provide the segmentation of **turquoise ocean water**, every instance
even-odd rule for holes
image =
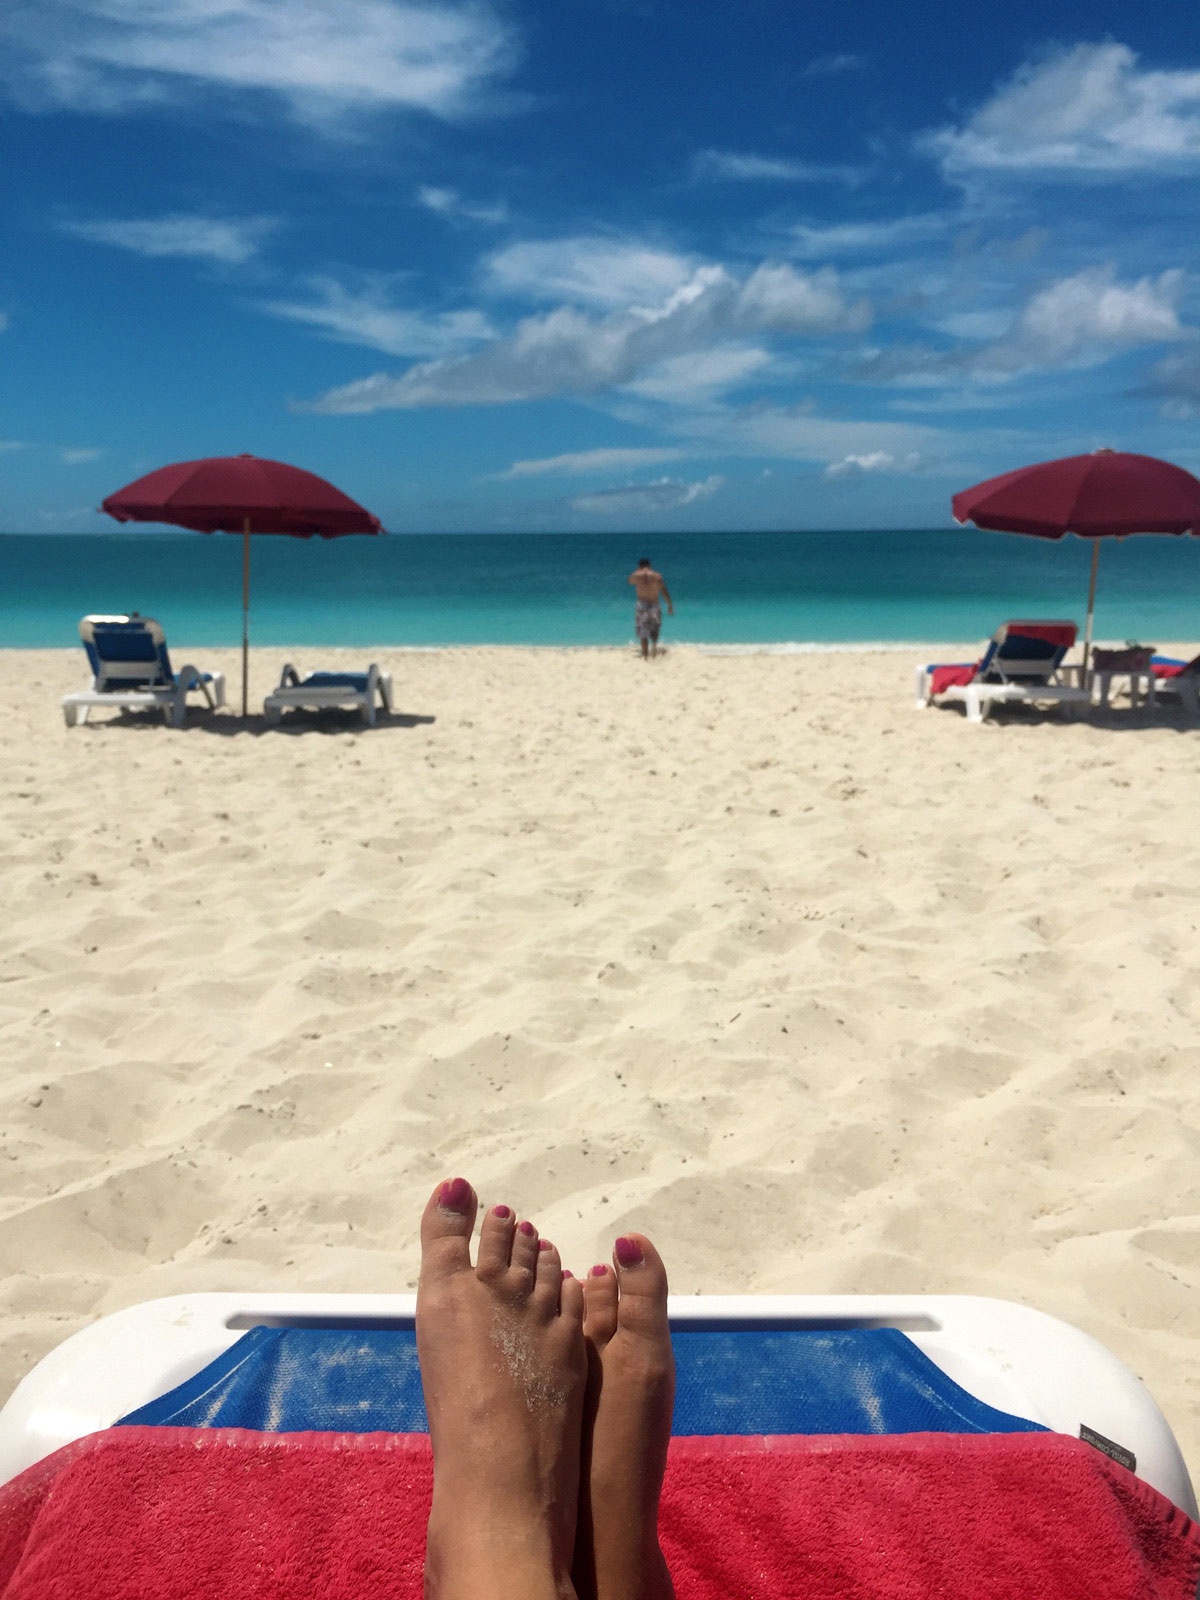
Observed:
[[[665,572],[678,612],[665,625],[664,642],[776,646],[840,643],[975,640],[1009,616],[1084,618],[1091,545],[1071,537],[1061,543],[953,530],[655,535],[443,535],[313,540],[261,536],[252,540],[252,643],[266,645],[432,646],[462,644],[622,645],[632,637],[632,599],[625,578],[643,553]],[[50,647],[74,644],[78,618],[86,612],[137,610],[160,619],[170,637],[190,646],[234,644],[240,640],[241,541],[238,537],[122,531],[109,534],[0,536],[0,647]],[[1200,637],[1200,541],[1140,536],[1101,544],[1097,636],[1154,643]]]

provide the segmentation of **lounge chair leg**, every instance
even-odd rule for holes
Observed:
[[[981,723],[989,707],[982,702],[981,697],[968,686],[964,695],[964,704],[966,712],[967,720],[973,723]]]

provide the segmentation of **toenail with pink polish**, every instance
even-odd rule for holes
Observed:
[[[506,1220],[512,1215],[511,1208],[503,1204],[497,1204],[493,1209],[493,1215],[499,1219]]]
[[[626,1236],[618,1238],[615,1243],[615,1253],[618,1264],[627,1268],[641,1264],[644,1258],[642,1248],[636,1239]]]
[[[533,1235],[536,1231],[533,1224],[527,1220],[522,1220],[518,1225],[518,1231],[527,1236]]]
[[[562,1271],[562,1279],[565,1280],[573,1279],[574,1275],[569,1269],[564,1268]]]
[[[547,1251],[553,1248],[551,1242],[545,1239],[540,1239],[538,1245],[539,1252]]]
[[[467,1180],[459,1177],[445,1182],[441,1186],[440,1203],[443,1208],[454,1211],[464,1211],[469,1204],[471,1196],[471,1188]]]
[[[595,1264],[591,1270],[591,1276],[598,1278],[606,1276],[608,1272],[608,1267],[604,1264]]]

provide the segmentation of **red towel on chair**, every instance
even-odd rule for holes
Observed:
[[[800,1438],[686,1438],[673,1441],[659,1531],[680,1600],[1131,1600],[1193,1600],[1200,1568],[1200,1533],[1167,1499],[1091,1448],[1065,1436],[1041,1433],[987,1436],[925,1435]],[[424,1436],[301,1434],[129,1427],[91,1436],[63,1449],[0,1490],[0,1596],[5,1600],[348,1600],[419,1600],[431,1470]]]
[[[965,664],[945,664],[933,666],[930,677],[930,695],[936,697],[952,687],[967,685],[975,678],[980,662]]]

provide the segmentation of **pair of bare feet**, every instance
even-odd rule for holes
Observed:
[[[470,1250],[478,1206],[472,1187],[460,1177],[438,1185],[421,1219],[422,1261],[417,1306],[417,1342],[434,1459],[433,1499],[427,1538],[425,1587],[428,1600],[670,1600],[674,1590],[657,1539],[657,1515],[673,1408],[674,1369],[666,1310],[667,1278],[651,1241],[637,1234],[617,1240],[612,1267],[597,1264],[583,1281],[563,1271],[558,1251],[506,1205],[495,1206],[482,1218],[475,1264]]]

